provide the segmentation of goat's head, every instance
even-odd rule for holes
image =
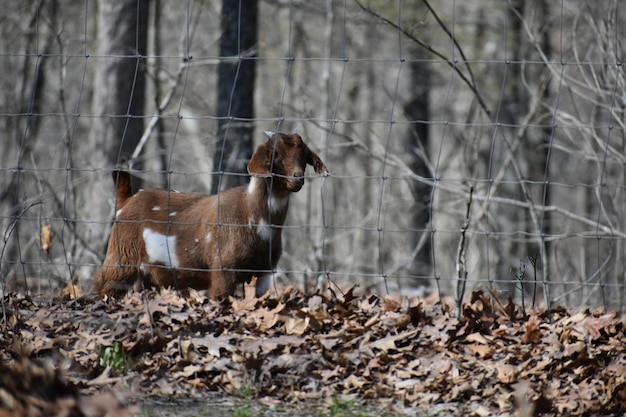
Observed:
[[[248,165],[248,171],[252,176],[263,177],[274,177],[273,181],[275,186],[288,192],[298,192],[304,184],[304,176],[306,164],[312,165],[317,174],[327,174],[328,170],[318,155],[309,149],[298,134],[292,134],[265,132],[268,137],[268,141],[258,147]]]

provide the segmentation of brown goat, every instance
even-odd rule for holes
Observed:
[[[96,275],[94,289],[100,296],[124,294],[134,284],[184,288],[208,289],[210,297],[216,298],[233,294],[237,285],[257,277],[256,291],[259,296],[267,291],[271,274],[275,269],[282,252],[281,227],[285,222],[290,194],[303,188],[306,163],[312,165],[318,174],[327,174],[328,170],[317,154],[310,150],[299,135],[267,132],[269,140],[258,147],[248,165],[248,171],[251,176],[249,184],[223,191],[215,195],[204,195],[176,192],[160,189],[143,190],[132,196],[129,172],[117,171],[113,173],[117,188],[116,215],[103,265]]]

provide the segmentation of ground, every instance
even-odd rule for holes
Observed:
[[[284,288],[278,296],[256,297],[252,286],[242,296],[214,302],[200,292],[163,290],[129,294],[120,300],[99,300],[92,297],[68,297],[43,304],[20,294],[6,294],[3,300],[4,321],[1,341],[0,416],[26,415],[129,416],[402,416],[443,416],[622,415],[626,410],[626,338],[624,318],[614,312],[558,309],[532,312],[508,300],[504,302],[488,292],[476,291],[459,312],[448,299],[406,299],[359,293],[357,288],[305,295],[293,288]]]

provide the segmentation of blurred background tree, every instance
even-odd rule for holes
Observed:
[[[221,16],[220,61],[218,67],[217,98],[217,143],[213,160],[215,175],[211,189],[213,193],[247,183],[247,164],[253,152],[255,74],[257,53],[258,0],[246,0],[236,1],[222,0]],[[223,175],[224,172],[241,175]]]

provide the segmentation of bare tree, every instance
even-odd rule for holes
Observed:
[[[131,155],[143,132],[145,82],[144,63],[146,52],[148,26],[149,0],[123,0],[111,2],[100,2],[98,14],[98,38],[99,42],[97,64],[94,82],[93,113],[96,117],[93,122],[92,134],[90,144],[89,160],[91,167],[95,171],[93,179],[84,193],[87,197],[83,204],[79,206],[79,218],[86,221],[84,233],[87,240],[91,242],[95,250],[103,255],[108,234],[109,220],[113,213],[113,206],[106,203],[112,201],[112,181],[109,173],[111,167],[118,163],[120,158]],[[133,186],[137,189],[140,180],[135,179]],[[140,168],[138,161],[133,168]]]
[[[410,63],[411,76],[413,89],[411,98],[404,106],[404,111],[407,118],[411,123],[404,139],[403,144],[408,159],[407,164],[415,174],[425,178],[432,177],[427,165],[427,151],[429,147],[429,134],[428,125],[430,104],[429,97],[429,89],[431,74],[427,63],[418,61]],[[429,228],[431,227],[431,202],[432,186],[424,182],[414,181],[412,187],[415,204],[410,213],[413,232],[410,239],[410,248],[416,252],[411,272],[416,275],[432,275],[432,251]]]
[[[49,4],[35,4],[20,11],[12,19],[3,17],[1,25],[7,32],[2,38],[10,38],[18,23],[26,22],[26,26],[18,28],[25,34],[23,40],[23,58],[17,58],[15,65],[19,78],[5,77],[1,101],[4,106],[17,106],[12,111],[28,115],[24,118],[6,118],[4,129],[7,141],[3,148],[3,156],[0,160],[0,166],[14,166],[0,188],[0,207],[6,210],[7,217],[0,220],[3,232],[0,254],[0,277],[4,286],[6,277],[18,264],[17,259],[25,260],[20,244],[21,217],[30,209],[41,201],[25,203],[28,194],[25,185],[30,174],[26,168],[33,158],[34,149],[41,126],[41,118],[36,115],[43,112],[44,93],[48,87],[49,63],[45,56],[50,54],[54,40],[53,31],[57,19],[58,5],[56,1]],[[40,33],[31,29],[33,25],[39,25],[39,19],[45,20],[42,31],[46,35],[40,45]],[[39,55],[34,66],[31,58],[26,55],[26,51],[38,50]],[[27,273],[24,267],[24,262],[21,262],[21,274],[25,277]]]
[[[149,0],[126,0],[113,2],[102,2],[99,6],[99,25],[98,36],[100,42],[99,53],[104,57],[98,64],[94,87],[94,114],[99,116],[94,124],[93,144],[98,158],[102,158],[110,165],[117,163],[121,157],[130,155],[135,148],[143,132],[143,117],[145,84],[144,63],[147,39]]]
[[[215,175],[211,190],[214,193],[246,182],[247,162],[253,152],[253,128],[251,123],[254,113],[255,60],[257,44],[258,4],[257,0],[242,0],[236,1],[222,0],[222,13],[220,51],[221,60],[218,69],[217,100],[218,140],[214,157],[214,169]],[[245,174],[243,175],[223,175],[224,173]]]

